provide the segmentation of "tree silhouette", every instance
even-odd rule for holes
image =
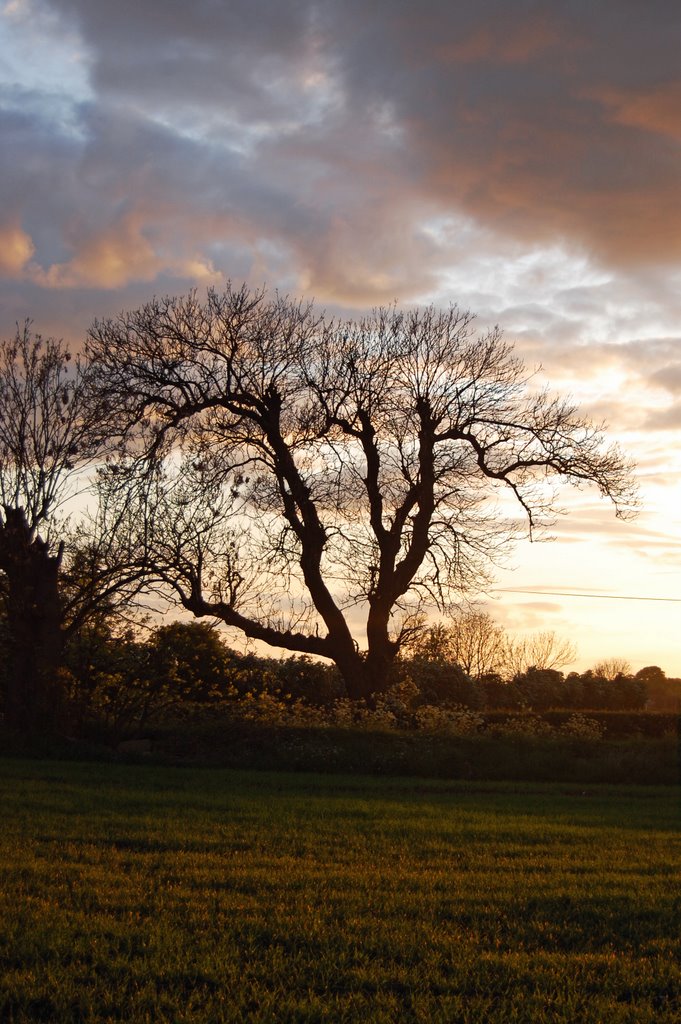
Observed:
[[[427,628],[418,638],[413,646],[413,653],[421,659],[458,665],[467,675],[476,678],[498,672],[503,669],[507,641],[503,627],[496,623],[489,613],[472,609],[458,609],[448,621],[437,623]]]
[[[157,578],[174,588],[185,608],[200,616],[213,616],[255,638],[285,649],[328,658],[337,663],[351,695],[363,698],[384,687],[419,601],[447,606],[454,591],[480,585],[517,531],[518,507],[532,533],[550,521],[556,509],[555,483],[592,484],[623,513],[632,507],[630,466],[617,448],[604,446],[601,428],[585,419],[573,405],[540,390],[497,330],[476,335],[471,315],[453,307],[446,311],[382,309],[355,321],[331,321],[309,305],[231,285],[223,293],[160,299],[91,326],[88,344],[102,406],[121,441],[119,461],[111,467],[112,479],[124,480],[125,503],[136,504]],[[361,608],[367,635],[360,651],[350,628]],[[504,493],[512,502],[493,501]]]
[[[45,725],[58,714],[59,693],[55,677],[62,653],[61,612],[58,578],[64,554],[64,542],[52,538],[49,527],[55,512],[74,486],[74,470],[94,453],[91,428],[83,417],[82,401],[84,384],[80,363],[72,362],[63,343],[32,334],[28,321],[13,339],[0,341],[0,499],[3,507],[0,517],[0,569],[6,577],[6,603],[10,656],[4,715],[9,724],[23,729],[36,722]]]
[[[27,321],[12,339],[0,341],[0,568],[7,651],[4,710],[6,724],[21,731],[52,731],[64,725],[64,690],[59,673],[67,640],[97,608],[128,595],[142,583],[138,560],[131,566],[118,509],[103,506],[72,530],[62,514],[66,502],[85,484],[83,475],[103,448],[101,425],[91,406],[87,368],[80,360],[71,358],[63,342],[33,333]]]

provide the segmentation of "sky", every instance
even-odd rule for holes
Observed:
[[[310,297],[328,311],[353,314],[381,303],[459,305],[476,313],[481,331],[498,323],[526,361],[553,389],[574,397],[636,460],[642,511],[635,522],[621,522],[590,490],[566,495],[552,543],[521,543],[482,606],[514,631],[552,630],[576,642],[580,670],[603,658],[626,657],[634,670],[653,663],[681,676],[681,60],[681,10],[668,0],[536,0],[420,0],[192,0],[0,0],[0,332],[7,337],[28,316],[37,330],[79,344],[92,320],[167,294],[240,280]]]

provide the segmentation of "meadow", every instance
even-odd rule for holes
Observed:
[[[261,772],[148,765],[55,762],[15,758],[0,761],[2,911],[0,917],[0,1019],[4,1022],[268,1022],[534,1022],[676,1022],[681,1018],[681,849],[678,788],[457,781]]]

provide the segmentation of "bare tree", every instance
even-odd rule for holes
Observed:
[[[99,604],[107,600],[127,582],[141,579],[137,565],[129,579],[125,574],[128,564],[122,559],[123,534],[102,507],[86,528],[83,522],[73,531],[61,513],[69,499],[85,485],[84,475],[101,449],[101,432],[89,404],[87,372],[79,360],[71,358],[63,342],[32,333],[28,321],[11,340],[0,341],[0,573],[4,578],[3,596],[9,645],[9,667],[4,718],[10,726],[25,731],[58,728],[63,707],[63,693],[58,674],[67,638]]]
[[[404,638],[399,624],[420,600],[447,607],[454,591],[479,586],[518,529],[510,512],[504,515],[491,499],[503,489],[520,509],[531,532],[542,527],[557,510],[553,483],[592,484],[622,512],[631,507],[630,465],[616,447],[604,447],[601,429],[582,417],[574,406],[539,390],[497,330],[475,335],[472,316],[453,307],[447,311],[383,309],[357,321],[330,322],[311,306],[229,285],[223,293],[155,300],[137,310],[94,323],[87,342],[103,407],[123,443],[122,465],[136,469],[129,483],[148,519],[151,555],[158,573],[196,616],[213,616],[277,647],[332,659],[337,664],[353,697],[365,697],[385,686],[392,663]],[[348,612],[358,606],[366,610],[366,639],[361,652],[350,629]]]
[[[468,675],[474,678],[497,672],[502,668],[506,649],[506,640],[504,628],[496,623],[489,613],[467,609],[460,609],[448,621],[438,623],[428,628],[412,647],[417,656],[458,665]]]
[[[598,662],[592,669],[593,675],[612,682],[620,676],[627,676],[631,674],[631,665],[626,659],[615,657],[604,659]]]
[[[9,724],[27,728],[29,720],[48,720],[55,712],[54,671],[61,657],[61,614],[58,580],[64,552],[63,542],[55,545],[48,529],[52,516],[73,489],[76,465],[92,456],[89,427],[82,417],[83,380],[79,363],[70,364],[70,356],[61,342],[33,335],[27,322],[13,339],[0,342],[0,499],[3,505],[0,520],[0,568],[7,580],[6,600],[10,648],[10,673],[4,713]]]
[[[458,613],[452,620],[450,631],[452,642],[452,657],[467,673],[475,678],[498,672],[502,663],[504,651],[504,629],[494,621],[489,613],[476,611],[464,611]]]
[[[577,654],[575,646],[569,641],[559,637],[554,631],[541,631],[526,637],[507,638],[502,656],[503,670],[509,679],[533,669],[540,670],[559,670],[573,662]]]

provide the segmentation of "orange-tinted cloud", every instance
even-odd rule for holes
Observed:
[[[432,57],[445,63],[457,64],[462,63],[493,62],[505,64],[524,64],[540,55],[564,51],[565,39],[558,20],[541,13],[531,19],[519,18],[518,11],[509,8],[505,15],[488,24],[483,24],[473,28],[463,38],[445,41],[435,47]]]
[[[666,135],[675,140],[681,140],[681,74],[678,80],[665,82],[650,89],[638,92],[630,91],[618,91],[605,87],[596,95],[605,105],[613,122],[646,131],[654,135]]]
[[[34,283],[50,288],[63,289],[82,287],[102,289],[119,289],[133,282],[154,281],[162,272],[170,272],[202,284],[215,283],[218,276],[208,260],[190,252],[166,253],[162,244],[154,244],[153,230],[148,232],[142,211],[136,210],[128,213],[112,224],[78,242],[75,255],[68,261],[53,264],[44,269],[33,264],[28,270]]]
[[[0,224],[0,275],[5,275],[10,278],[20,277],[34,253],[35,247],[30,236],[19,224],[10,222],[4,225]]]

